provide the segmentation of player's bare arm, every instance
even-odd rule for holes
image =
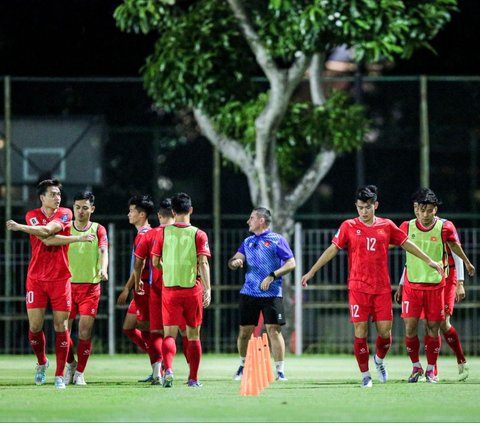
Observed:
[[[162,262],[161,257],[153,254],[152,257],[152,265],[156,268],[161,270],[162,268]]]
[[[202,284],[203,296],[203,307],[205,308],[209,306],[211,301],[211,294],[210,273],[210,269],[207,256],[203,255],[199,255],[197,260],[198,262],[198,268]]]
[[[108,247],[104,246],[103,245],[100,249],[100,267],[99,274],[100,280],[104,281],[108,280],[108,264],[109,258],[108,251]]]
[[[78,236],[72,235],[68,236],[62,235],[56,235],[50,236],[46,238],[41,238],[44,245],[51,246],[59,246],[68,245],[72,243],[81,242],[91,242],[95,239],[95,235],[91,233],[83,234]]]
[[[50,222],[46,225],[41,225],[31,226],[23,224],[20,224],[13,220],[7,220],[6,225],[7,229],[13,231],[20,231],[26,233],[30,235],[36,236],[42,239],[53,235],[61,231],[63,228],[61,224],[55,221]]]
[[[245,256],[242,254],[238,252],[227,262],[228,266],[231,270],[235,270],[239,268],[243,268],[243,265],[245,261]]]
[[[134,275],[133,272],[132,272],[124,287],[122,291],[119,295],[117,299],[117,305],[121,305],[125,304],[131,290],[135,283]]]
[[[140,294],[144,294],[145,293],[144,288],[144,283],[141,279],[141,274],[143,270],[145,264],[145,260],[138,257],[135,257],[134,265],[133,270],[134,279],[135,291],[136,292]]]
[[[457,256],[461,258],[465,265],[467,272],[470,277],[472,277],[475,275],[476,271],[475,267],[471,263],[460,245],[454,242],[447,242],[447,243],[449,247]]]
[[[315,274],[319,270],[326,264],[335,257],[339,250],[339,249],[335,244],[331,244],[322,254],[317,261],[307,273],[301,277],[301,283],[303,287],[308,287],[308,282]]]
[[[275,277],[273,275],[269,275],[261,282],[260,289],[267,291],[273,281],[279,277],[287,274],[293,270],[295,269],[296,265],[295,259],[293,257],[288,260],[278,269],[271,273],[274,273]]]

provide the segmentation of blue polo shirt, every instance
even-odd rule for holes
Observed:
[[[246,238],[237,251],[246,257],[246,269],[245,282],[240,291],[241,294],[257,297],[282,297],[282,276],[274,280],[267,291],[261,291],[260,285],[264,278],[274,271],[278,269],[289,259],[293,257],[293,253],[286,240],[282,235],[275,233],[268,229],[259,235],[252,235]]]

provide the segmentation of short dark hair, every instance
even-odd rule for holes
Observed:
[[[74,202],[80,200],[88,200],[92,206],[95,202],[95,198],[94,194],[91,191],[85,190],[84,191],[80,191],[75,194],[73,200]]]
[[[137,210],[141,212],[146,212],[144,213],[148,216],[147,217],[153,212],[155,207],[154,204],[153,200],[151,196],[147,194],[142,194],[144,195],[136,195],[130,198],[128,202],[128,206],[134,205]]]
[[[172,203],[170,198],[163,199],[160,203],[158,210],[158,214],[161,216],[166,218],[173,217],[172,208]]]
[[[191,199],[189,195],[185,193],[176,193],[171,199],[172,208],[175,213],[180,214],[187,214],[192,206],[192,202]]]
[[[62,185],[59,180],[55,179],[45,179],[38,183],[37,188],[36,186],[37,194],[38,196],[43,195],[47,192],[48,187],[50,187],[54,186],[59,188],[60,190],[62,187]]]
[[[378,188],[374,185],[366,185],[358,188],[355,195],[355,201],[359,200],[365,202],[365,203],[370,202],[376,202],[378,197]]]
[[[260,218],[264,218],[267,225],[269,227],[272,221],[272,216],[270,210],[264,207],[260,206],[259,207],[255,207],[253,210]]]
[[[413,202],[417,202],[419,204],[430,204],[436,206],[437,206],[443,203],[437,198],[437,197],[435,193],[429,188],[421,188],[415,192],[412,196],[412,200]]]

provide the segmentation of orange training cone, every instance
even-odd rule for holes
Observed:
[[[267,372],[267,379],[270,384],[274,381],[274,376],[272,368],[271,358],[268,340],[267,334],[263,333],[262,337],[263,347],[264,361]]]

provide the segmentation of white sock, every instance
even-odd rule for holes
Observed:
[[[413,367],[423,368],[422,367],[420,362],[411,363],[413,364]]]
[[[246,357],[240,357],[240,366],[245,366],[245,363]]]
[[[362,379],[366,377],[371,377],[370,372],[368,371],[364,372],[361,372],[362,378]]]
[[[276,370],[277,372],[281,372],[284,373],[284,361],[276,361],[275,364]]]
[[[427,364],[426,372],[427,371],[429,371],[434,370],[435,366],[433,365]]]
[[[383,359],[379,358],[378,355],[375,354],[375,358],[374,356],[375,362],[377,364],[381,364],[383,363]]]

